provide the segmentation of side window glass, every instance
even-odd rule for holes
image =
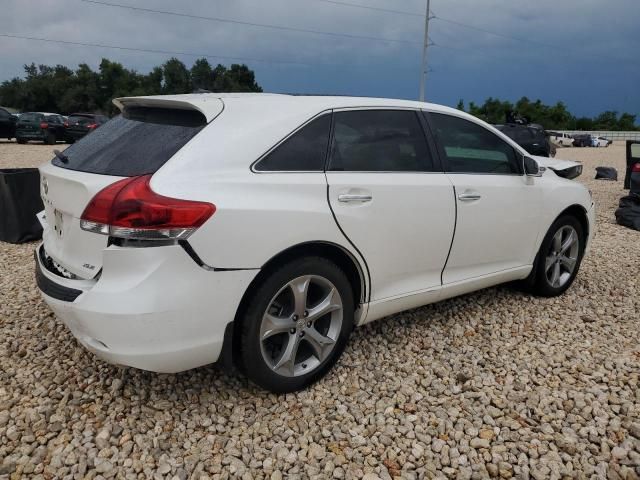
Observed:
[[[270,153],[255,166],[255,171],[314,171],[319,172],[324,171],[331,125],[331,115],[327,114],[311,122],[295,133]]]
[[[4,110],[1,110],[0,108],[0,119],[2,119],[4,120],[9,118],[10,116],[10,114]]]
[[[416,112],[397,110],[364,110],[360,111],[338,112],[335,116],[334,141],[332,148],[330,171],[399,172],[413,172],[434,171],[434,164],[429,151],[424,133]]]
[[[511,146],[489,130],[473,122],[452,115],[431,113],[430,118],[437,139],[448,162],[448,171],[459,173],[511,174],[520,174],[516,152]]]

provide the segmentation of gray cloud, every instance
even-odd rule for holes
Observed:
[[[605,3],[598,0],[538,0],[534,2],[496,0],[432,0],[435,15],[529,41],[520,42],[453,25],[437,19],[432,22],[432,37],[438,45],[431,49],[430,59],[434,69],[428,91],[433,99],[451,104],[458,98],[482,100],[486,96],[540,96],[549,102],[565,97],[571,106],[586,111],[609,108],[640,111],[640,102],[629,82],[637,83],[639,72],[636,54],[640,46],[636,23],[640,13],[638,0],[615,0]],[[265,88],[272,91],[310,91],[409,97],[416,96],[421,51],[419,44],[391,43],[308,34],[153,14],[86,3],[79,0],[3,0],[0,32],[73,41],[132,47],[321,64],[314,66],[303,66],[248,62]],[[224,0],[154,1],[112,0],[117,3],[201,15],[359,35],[422,41],[423,18],[337,6],[315,0]],[[73,67],[83,61],[95,68],[103,56],[144,72],[168,59],[168,55],[53,44],[0,37],[0,81],[22,74],[23,63],[64,64]],[[349,0],[372,6],[423,13],[425,0],[377,1]],[[590,87],[599,98],[588,107],[581,104]],[[188,65],[196,58],[179,56]]]

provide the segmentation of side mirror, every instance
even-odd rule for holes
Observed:
[[[540,167],[537,161],[529,157],[524,156],[523,160],[524,168],[525,175],[531,177],[538,177],[542,176],[543,171]]]

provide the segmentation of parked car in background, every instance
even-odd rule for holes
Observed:
[[[502,132],[526,150],[529,154],[544,157],[551,157],[555,152],[554,148],[549,141],[543,128],[539,126],[535,125],[506,124],[504,125],[496,125],[496,128]]]
[[[65,131],[63,118],[60,114],[41,112],[28,112],[21,114],[16,124],[16,138],[17,142],[23,144],[30,140],[41,141],[47,144],[53,145],[58,141],[64,141],[65,137]]]
[[[340,357],[354,328],[398,312],[505,282],[523,280],[531,292],[548,297],[560,295],[572,285],[595,230],[595,208],[587,187],[560,174],[580,164],[532,156],[515,142],[483,121],[458,110],[420,102],[388,99],[247,94],[194,94],[168,96],[119,98],[115,102],[123,113],[40,168],[45,212],[39,215],[44,227],[43,242],[35,251],[36,279],[44,298],[83,346],[109,362],[160,372],[178,372],[222,359],[234,363],[258,385],[278,393],[302,389],[325,375]]]
[[[69,116],[65,123],[65,138],[68,142],[72,143],[88,134],[103,124],[108,121],[108,117],[103,115],[86,113],[74,113]]]
[[[576,147],[589,147],[593,144],[592,143],[591,135],[587,134],[575,134],[573,137],[573,146]]]
[[[569,147],[573,146],[573,141],[574,141],[573,137],[569,134],[560,132],[549,132],[549,140],[558,146],[565,147]]]
[[[15,137],[16,126],[17,120],[17,116],[6,108],[0,107],[0,138],[6,138],[10,140]]]
[[[596,147],[607,147],[614,142],[611,141],[603,137],[599,137],[591,135],[591,142],[592,140],[591,146]]]

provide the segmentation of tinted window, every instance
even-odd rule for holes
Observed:
[[[74,124],[82,125],[84,126],[89,124],[94,123],[93,117],[90,116],[72,115],[68,118],[68,121],[69,125],[76,125]]]
[[[330,170],[339,171],[397,172],[402,171],[434,171],[433,162],[429,152],[424,134],[416,112],[410,111],[377,110],[341,112],[335,115],[334,140]]]
[[[511,146],[496,135],[478,124],[456,117],[444,114],[435,114],[431,113],[430,118],[438,141],[448,162],[448,171],[463,173],[485,173],[508,174],[520,173],[516,153]]]
[[[6,111],[2,109],[0,109],[0,118],[4,119],[8,119],[11,115]]]
[[[257,164],[255,168],[258,171],[324,171],[325,163],[329,140],[331,121],[331,115],[324,115],[306,125],[286,140]]]
[[[49,116],[46,116],[44,120],[49,123],[56,124],[60,124],[62,123],[62,119],[59,116],[53,115]]]
[[[40,121],[44,118],[43,114],[37,113],[33,113],[29,112],[31,113],[25,113],[20,116],[20,120],[26,122],[35,122]]]
[[[139,120],[119,116],[107,122],[100,128],[75,143],[64,151],[69,161],[65,164],[57,157],[51,162],[57,166],[68,169],[92,173],[120,176],[135,176],[154,173],[202,129],[206,124],[206,119],[199,112],[182,110],[138,107],[134,113]],[[174,118],[174,124],[169,123],[170,118]]]

